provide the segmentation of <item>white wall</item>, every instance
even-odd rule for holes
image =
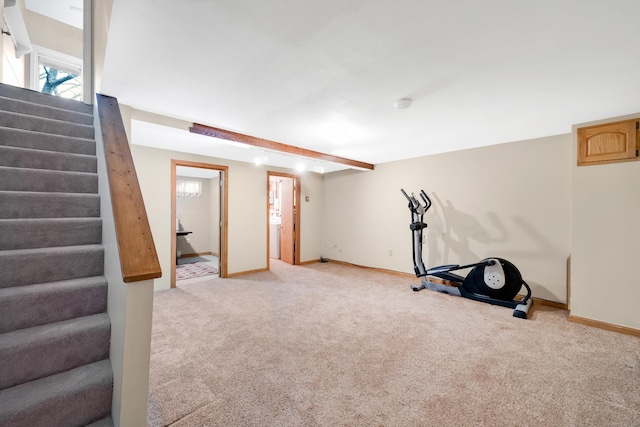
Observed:
[[[570,310],[572,315],[633,328],[640,329],[640,320],[637,303],[640,299],[640,280],[633,270],[640,258],[640,162],[636,161],[578,167],[576,162],[577,144],[574,131],[579,127],[640,117],[637,113],[632,115],[576,125],[574,129],[572,169],[573,177],[573,194],[571,288]]]
[[[25,63],[26,63],[25,59],[27,56],[25,55],[20,58],[16,58],[16,51],[11,37],[6,36],[2,38],[2,52],[3,56],[2,75],[2,81],[3,83],[19,87],[25,87],[25,78],[26,74]]]
[[[171,235],[172,231],[170,214],[171,198],[170,187],[171,160],[175,159],[205,163],[223,166],[228,166],[228,234],[227,273],[231,274],[263,269],[267,269],[267,170],[264,166],[258,167],[253,164],[133,145],[131,149],[163,273],[170,271],[171,262],[175,262],[175,255],[171,253]],[[322,176],[310,173],[302,176],[301,183],[301,193],[310,195],[312,202],[304,203],[301,207],[302,224],[301,233],[301,261],[319,258],[321,249]],[[170,288],[170,278],[165,273],[162,278],[156,280],[156,290]],[[280,172],[293,173],[289,170],[276,169]]]
[[[571,191],[571,136],[567,134],[527,141],[522,141],[377,165],[375,171],[365,172],[347,171],[325,175],[325,231],[323,253],[328,258],[374,267],[413,273],[411,233],[409,227],[411,215],[400,189],[416,193],[422,188],[433,198],[434,206],[424,218],[429,225],[423,259],[428,266],[453,263],[469,263],[491,256],[506,258],[517,266],[537,297],[562,303],[566,302],[566,261],[570,253]]]
[[[301,216],[300,220],[301,224],[301,243],[300,262],[319,260],[323,252],[323,231],[324,201],[324,175],[313,173],[304,173],[300,175],[301,194],[301,199],[298,203]],[[308,195],[310,201],[305,201]]]
[[[23,9],[24,18],[31,43],[37,45],[78,58],[83,58],[83,34],[82,30],[40,14],[31,11],[27,9]]]
[[[113,5],[113,0],[102,0],[98,2],[94,1],[92,3],[93,14],[92,25],[92,48],[93,52],[91,65],[93,76],[94,91],[99,94],[103,70],[110,23],[110,19]],[[131,126],[125,120],[125,127]]]
[[[256,243],[266,240],[266,232],[263,224],[265,216],[266,193],[265,188],[266,172],[262,169],[248,164],[221,159],[132,145],[131,148],[147,211],[162,270],[170,271],[171,262],[175,262],[175,255],[171,253],[171,180],[171,160],[175,159],[228,166],[228,201],[229,205],[228,226],[228,250],[227,269],[228,274],[263,268],[266,268],[266,247]],[[156,280],[156,290],[170,288],[170,278],[166,274],[160,279]]]

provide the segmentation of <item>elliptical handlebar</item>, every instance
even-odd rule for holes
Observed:
[[[421,189],[420,194],[421,197],[425,203],[424,209],[426,211],[430,208],[432,204],[431,200],[423,189],[422,191]]]
[[[432,204],[431,200],[423,189],[420,192],[420,196],[424,203],[424,205],[422,205],[413,192],[410,197],[402,188],[401,190],[402,193],[409,202],[409,209],[413,212],[423,215],[431,206]]]

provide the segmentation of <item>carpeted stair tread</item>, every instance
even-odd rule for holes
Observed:
[[[96,276],[76,279],[27,285],[0,289],[0,334],[12,331],[66,320],[105,312],[107,308],[107,282],[104,276]]]
[[[35,248],[100,244],[102,240],[102,222],[100,218],[47,218],[45,219],[0,219],[0,250],[28,249]]]
[[[0,426],[77,426],[112,427],[111,411],[113,388],[113,376],[109,356],[111,327],[107,309],[108,284],[104,276],[104,253],[100,212],[93,106],[32,91],[0,84],[0,237],[0,358]]]
[[[98,362],[0,391],[0,425],[16,427],[83,426],[110,416],[113,385],[113,376],[109,359]]]
[[[36,103],[47,106],[90,114],[93,112],[93,106],[79,101],[67,99],[47,94],[32,90],[4,84],[0,84],[0,96],[10,98]]]
[[[64,121],[89,125],[93,125],[93,114],[78,112],[40,104],[19,99],[10,98],[4,97],[0,95],[0,110],[8,111],[18,113]]]
[[[39,117],[18,113],[9,112],[0,110],[0,126],[34,131],[38,132],[90,139],[95,138],[95,132],[93,126],[46,118]]]
[[[94,155],[96,154],[95,140],[91,139],[72,137],[38,132],[7,127],[0,127],[0,145],[59,152],[73,153],[77,154]]]
[[[0,389],[4,389],[41,378],[59,373],[108,358],[109,354],[110,334],[110,320],[106,313],[93,315],[14,331],[0,335]]]
[[[2,146],[0,144],[0,166],[28,168],[32,169],[53,170],[97,173],[97,161],[96,156],[39,150],[25,148]]]
[[[79,193],[37,192],[0,191],[0,218],[8,219],[17,218],[49,218],[100,217],[100,198],[99,194]]]
[[[23,191],[46,192],[79,193],[97,193],[98,189],[98,175],[94,173],[63,171],[56,171],[36,169],[18,168],[0,166],[0,191]]]
[[[25,249],[0,251],[0,269],[3,273],[0,277],[0,289],[15,286],[20,286],[102,275],[104,264],[104,248],[100,245],[83,245],[81,246],[71,246],[48,248]]]

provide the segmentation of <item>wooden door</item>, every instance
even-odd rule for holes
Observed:
[[[282,178],[281,185],[281,223],[280,242],[281,260],[290,264],[295,264],[295,247],[294,243],[295,239],[294,191],[294,180],[291,178]]]

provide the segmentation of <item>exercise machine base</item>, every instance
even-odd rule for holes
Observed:
[[[473,293],[460,286],[453,286],[441,284],[430,281],[423,277],[420,285],[411,285],[412,290],[416,292],[425,289],[461,297],[460,296],[477,301],[514,309],[513,316],[518,318],[527,319],[529,310],[532,305],[532,298],[526,298],[526,302],[523,303],[519,300],[506,301],[489,298],[487,296]]]

